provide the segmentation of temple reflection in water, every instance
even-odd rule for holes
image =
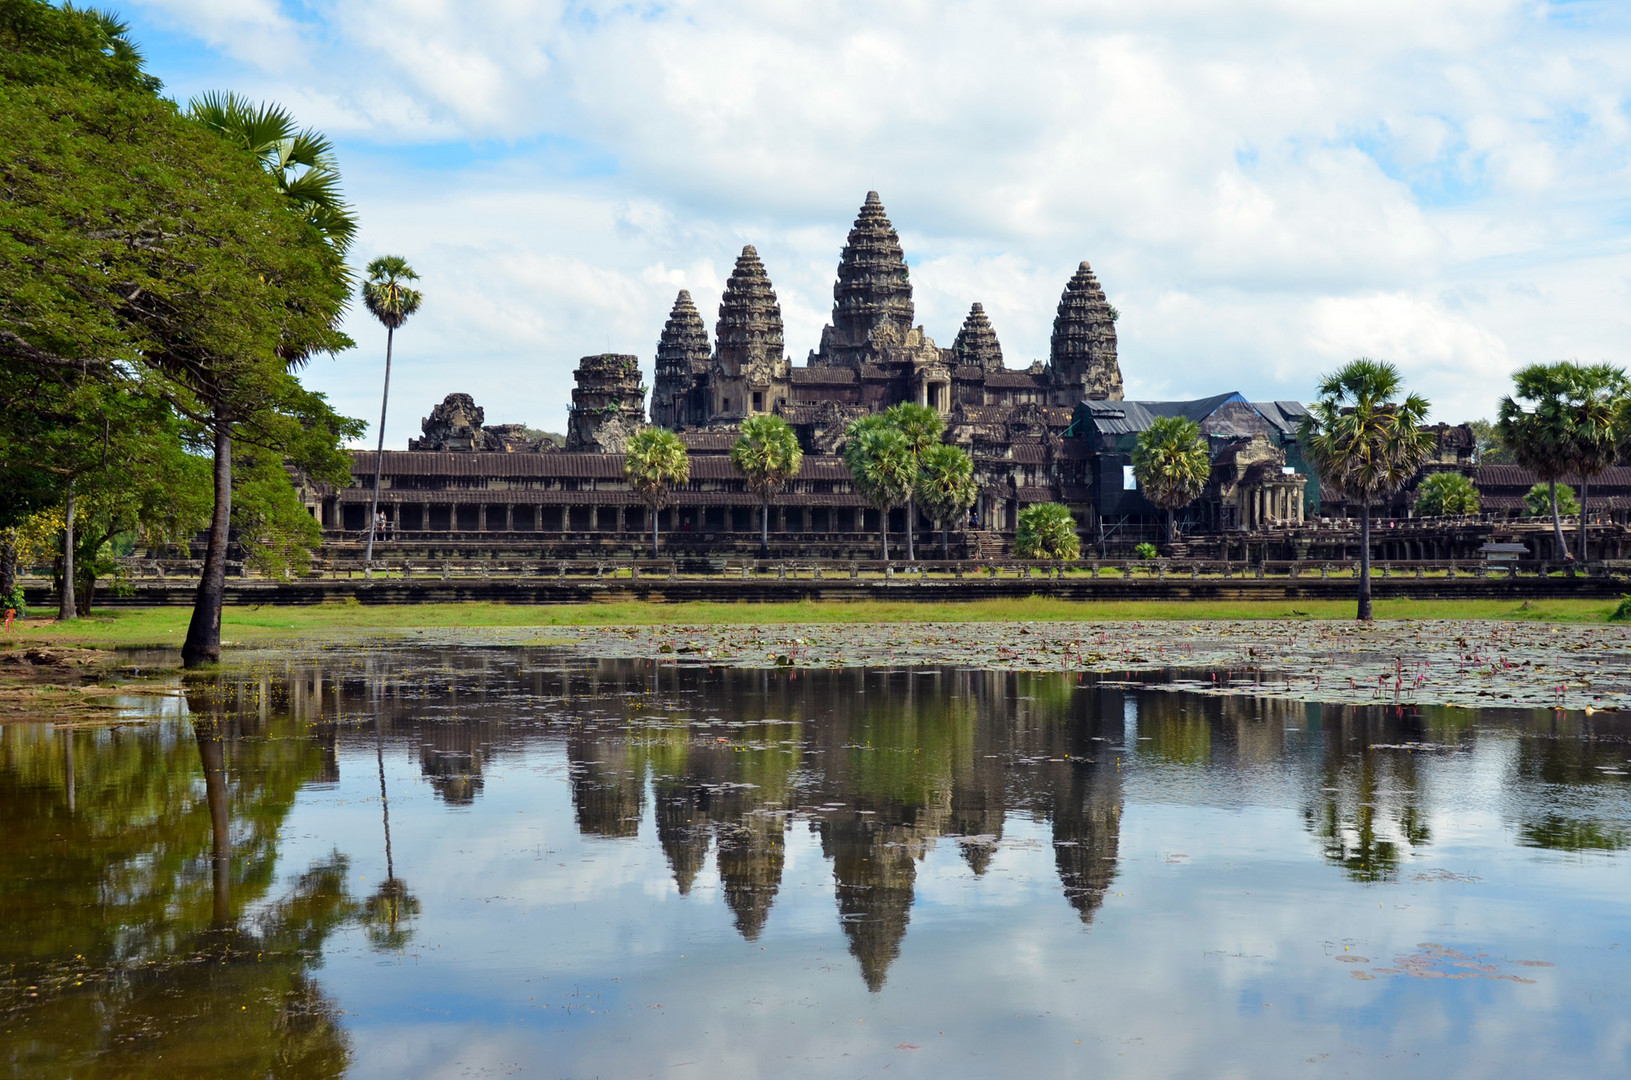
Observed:
[[[1471,736],[1466,712],[1332,708],[1253,698],[1203,698],[1093,680],[1079,675],[931,669],[807,670],[724,668],[675,661],[585,660],[551,648],[372,653],[339,665],[295,665],[226,696],[292,710],[301,720],[378,730],[390,753],[411,755],[437,796],[452,808],[478,800],[488,764],[543,742],[565,753],[577,830],[584,836],[629,841],[654,831],[680,894],[687,895],[711,862],[738,933],[751,942],[764,930],[781,887],[788,829],[810,828],[830,866],[840,925],[869,988],[881,988],[910,923],[918,866],[939,841],[954,843],[973,875],[985,874],[1014,815],[1050,825],[1060,897],[1089,925],[1116,876],[1123,803],[1123,764],[1135,757],[1168,799],[1228,800],[1218,775],[1241,785],[1293,783],[1308,831],[1327,859],[1358,881],[1388,880],[1411,850],[1429,842],[1415,758],[1372,746],[1411,741],[1446,745]],[[1536,835],[1568,834],[1568,822],[1527,826]],[[1205,795],[1187,788],[1204,775]]]

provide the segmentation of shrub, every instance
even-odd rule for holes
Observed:
[[[1480,497],[1470,479],[1462,474],[1454,472],[1437,472],[1423,479],[1417,490],[1415,509],[1418,516],[1456,515],[1477,513],[1480,508]]]
[[[1544,482],[1536,482],[1524,496],[1524,516],[1535,517],[1549,517],[1551,513],[1549,486]],[[1569,485],[1559,483],[1557,487],[1558,510],[1560,515],[1571,515],[1579,513],[1580,507],[1574,491]]]
[[[1153,560],[1159,557],[1159,553],[1158,548],[1154,544],[1147,542],[1140,542],[1134,549],[1136,557],[1143,560]]]
[[[1608,617],[1608,621],[1617,622],[1631,621],[1631,595],[1624,595],[1616,608]]]
[[[1068,508],[1059,503],[1040,503],[1027,508],[1019,514],[1015,548],[1018,557],[1028,559],[1073,560],[1080,557],[1080,545],[1076,530],[1076,522]]]

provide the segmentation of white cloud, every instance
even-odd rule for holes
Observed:
[[[676,0],[669,4],[414,0],[392,5],[148,0],[138,8],[242,65],[238,88],[290,104],[301,118],[335,135],[365,228],[361,251],[402,250],[426,276],[430,301],[402,342],[428,366],[405,372],[399,402],[420,413],[454,388],[474,392],[493,418],[560,427],[576,357],[605,350],[638,352],[646,366],[675,290],[690,287],[711,330],[722,281],[744,242],[757,245],[781,299],[795,361],[817,342],[844,233],[866,189],[880,190],[913,260],[920,319],[946,345],[974,299],[986,304],[1011,364],[1045,355],[1057,295],[1078,260],[1089,258],[1121,312],[1121,358],[1130,392],[1188,395],[1235,387],[1253,396],[1308,397],[1316,371],[1361,353],[1394,359],[1450,420],[1490,412],[1506,369],[1537,358],[1625,359],[1631,52],[1611,9],[1562,10],[1531,0],[1381,0],[1368,4],[1305,4],[1294,0],[876,4]],[[370,414],[372,367],[347,360],[313,373],[348,412]],[[180,93],[191,92],[188,71],[158,71]]]

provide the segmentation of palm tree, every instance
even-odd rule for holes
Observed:
[[[768,558],[768,515],[772,496],[782,490],[801,469],[803,453],[793,429],[781,417],[768,414],[757,414],[748,417],[741,424],[740,435],[731,448],[730,459],[733,466],[745,479],[750,490],[761,498],[761,558]]]
[[[365,933],[372,946],[379,951],[400,951],[413,933],[406,923],[421,912],[421,902],[409,891],[405,882],[395,877],[389,821],[388,796],[383,759],[383,743],[378,709],[373,717],[376,740],[376,755],[381,792],[384,845],[387,873],[385,879],[364,905]]]
[[[1551,364],[1533,364],[1519,370],[1513,375],[1515,394],[1503,397],[1499,404],[1497,430],[1503,442],[1511,448],[1518,464],[1530,469],[1550,488],[1555,549],[1559,558],[1568,558],[1556,496],[1557,482],[1574,471],[1574,427],[1570,399],[1578,384],[1578,365],[1562,362]]]
[[[254,104],[232,92],[208,92],[189,101],[187,114],[256,156],[284,193],[299,205],[301,211],[340,253],[344,253],[356,233],[356,218],[341,196],[339,175],[332,142],[311,128],[298,129],[292,115],[282,106],[270,103]]]
[[[1614,465],[1621,447],[1622,418],[1631,385],[1624,370],[1608,363],[1577,367],[1577,384],[1572,398],[1573,458],[1574,470],[1580,479],[1580,515],[1577,558],[1583,563],[1587,560],[1587,504],[1590,481]]]
[[[939,445],[944,429],[944,421],[937,410],[929,406],[903,401],[886,410],[883,415],[905,438],[915,463],[920,467],[925,453],[933,447]],[[909,492],[906,499],[907,557],[909,561],[915,561],[914,539],[916,520],[915,494]]]
[[[361,286],[361,295],[367,310],[387,327],[387,348],[382,407],[368,524],[368,538],[365,553],[365,566],[370,567],[376,531],[378,494],[380,486],[394,331],[405,323],[406,319],[417,311],[422,301],[421,291],[409,287],[404,283],[418,280],[418,276],[401,256],[385,255],[373,259],[366,268],[367,278]]]
[[[1209,447],[1196,422],[1179,416],[1155,418],[1149,429],[1139,435],[1132,457],[1134,475],[1146,499],[1165,511],[1165,543],[1173,540],[1175,511],[1193,502],[1204,490],[1211,474]]]
[[[844,459],[857,490],[879,510],[883,560],[888,562],[888,512],[909,498],[917,480],[918,466],[907,437],[884,416],[879,414],[856,419],[848,428]]]
[[[1298,435],[1305,454],[1322,480],[1361,504],[1361,554],[1357,619],[1372,620],[1370,529],[1371,503],[1402,488],[1415,474],[1434,447],[1433,435],[1421,429],[1430,405],[1426,399],[1413,393],[1401,401],[1393,400],[1403,387],[1398,369],[1390,363],[1359,358],[1321,379],[1318,400],[1303,419]]]
[[[661,427],[652,426],[641,429],[629,440],[625,462],[625,475],[650,511],[652,518],[653,558],[659,557],[659,516],[661,508],[666,506],[672,487],[689,481],[689,459],[686,447],[674,432]]]
[[[973,462],[969,455],[959,447],[944,443],[938,443],[924,452],[920,460],[920,472],[914,491],[915,498],[937,523],[941,531],[942,557],[949,558],[949,530],[951,521],[963,514],[976,498],[977,486],[973,479]]]

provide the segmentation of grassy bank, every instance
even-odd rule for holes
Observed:
[[[1078,602],[1038,598],[948,603],[818,602],[750,604],[620,602],[585,605],[511,605],[484,603],[377,606],[338,603],[306,607],[228,607],[223,618],[223,641],[239,643],[287,639],[329,632],[469,628],[556,628],[682,624],[761,624],[765,625],[1097,620],[1352,619],[1353,601],[1179,602],[1144,601]],[[66,625],[38,617],[16,623],[3,642],[6,649],[33,643],[144,646],[180,646],[190,614],[186,608],[112,609]],[[1487,619],[1582,623],[1603,622],[1616,605],[1613,601],[1559,599],[1522,604],[1501,600],[1479,601],[1377,600],[1375,610],[1378,619]]]

